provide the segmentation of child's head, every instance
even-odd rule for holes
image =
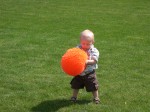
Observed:
[[[86,50],[90,49],[91,46],[94,42],[94,35],[92,31],[88,30],[83,30],[85,31],[81,32],[80,39],[80,43],[83,49]]]

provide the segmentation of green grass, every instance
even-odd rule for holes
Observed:
[[[4,0],[0,0],[0,112],[51,112],[57,111],[62,112],[132,112],[150,112],[150,40],[150,0],[78,0]],[[99,49],[100,53],[99,69],[97,71],[97,75],[100,85],[100,97],[102,102],[100,105],[96,105],[91,102],[92,95],[84,90],[81,90],[79,96],[79,102],[76,104],[71,104],[68,100],[72,94],[69,83],[72,78],[62,72],[60,65],[61,57],[67,49],[76,46],[79,42],[79,33],[85,29],[91,29],[95,34],[95,46]]]

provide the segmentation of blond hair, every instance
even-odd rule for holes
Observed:
[[[80,35],[80,38],[86,40],[93,41],[94,43],[94,34],[91,30],[85,29],[87,30],[82,31]]]

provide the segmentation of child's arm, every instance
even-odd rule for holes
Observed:
[[[93,54],[93,55],[90,60],[86,60],[86,65],[92,65],[97,63],[98,61],[99,56],[99,52],[96,48]]]
[[[97,62],[97,61],[93,59],[91,60],[86,60],[86,64],[89,65],[96,64]]]

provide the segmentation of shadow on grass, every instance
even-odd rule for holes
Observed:
[[[60,109],[61,108],[66,107],[71,105],[80,104],[78,105],[87,104],[92,101],[88,100],[84,100],[78,101],[75,103],[70,102],[69,100],[62,99],[58,99],[56,100],[50,100],[44,101],[39,104],[36,106],[31,108],[31,111],[36,112],[54,112]]]

